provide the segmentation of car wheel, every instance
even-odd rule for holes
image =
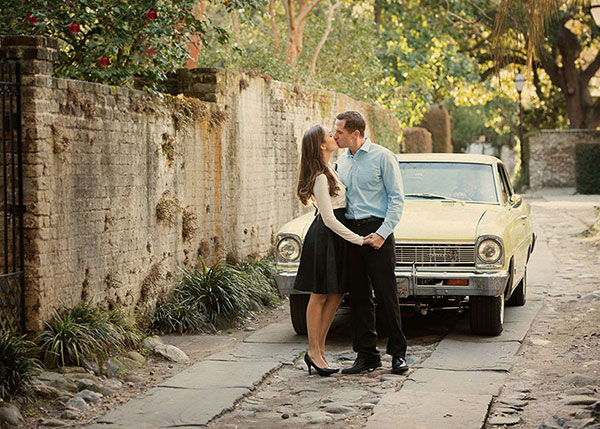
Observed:
[[[506,303],[507,306],[521,306],[525,305],[526,301],[526,274],[526,270],[523,277],[523,278],[513,292],[510,298]]]
[[[496,336],[502,332],[504,319],[504,295],[502,294],[496,297],[480,296],[473,296],[469,298],[470,304],[470,322],[471,332],[475,334]]]
[[[293,327],[296,333],[300,335],[306,335],[307,331],[306,312],[310,296],[309,294],[292,294],[289,298],[291,319]]]

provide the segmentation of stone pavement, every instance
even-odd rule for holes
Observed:
[[[553,258],[544,236],[539,236],[528,270],[528,301],[524,307],[506,307],[504,332],[499,337],[480,337],[471,335],[468,330],[468,321],[465,317],[438,345],[429,358],[413,369],[399,390],[384,393],[366,424],[366,428],[385,428],[394,427],[421,428],[439,427],[450,428],[479,428],[483,426],[493,397],[497,396],[506,379],[509,370],[533,320],[543,304],[545,285],[550,284],[555,276]],[[247,396],[266,378],[283,365],[293,365],[306,347],[306,338],[294,335],[289,323],[285,321],[268,326],[248,337],[241,343],[211,355],[141,396],[100,418],[94,428],[136,428],[195,427],[204,425],[231,409],[243,398]],[[550,191],[548,195],[563,198],[566,190]],[[589,205],[590,199],[573,195],[575,200]],[[541,195],[531,194],[535,199]]]

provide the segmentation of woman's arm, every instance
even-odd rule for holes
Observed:
[[[319,211],[325,225],[335,233],[344,239],[354,244],[363,245],[364,238],[356,234],[350,230],[337,219],[334,215],[331,200],[329,193],[329,187],[326,176],[322,174],[316,177],[313,193],[317,203]]]

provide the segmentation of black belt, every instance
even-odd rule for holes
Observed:
[[[353,226],[358,226],[366,224],[373,222],[380,221],[382,222],[384,219],[377,217],[372,216],[367,218],[361,219],[347,219],[348,223]]]

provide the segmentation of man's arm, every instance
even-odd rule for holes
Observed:
[[[388,203],[384,221],[376,233],[381,236],[384,240],[391,234],[401,218],[404,204],[404,192],[401,172],[396,158],[391,152],[387,152],[382,156],[381,165],[383,183],[388,195]]]

